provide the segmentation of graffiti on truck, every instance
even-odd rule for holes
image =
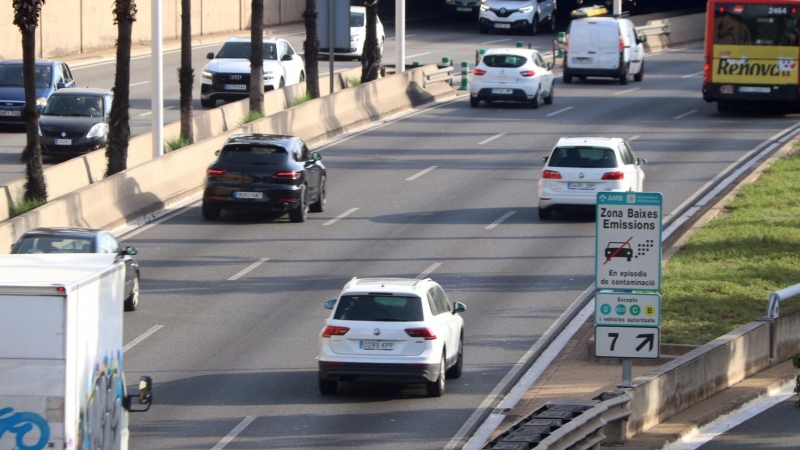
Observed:
[[[101,363],[96,364],[87,389],[87,396],[81,408],[77,448],[83,450],[120,449],[122,439],[122,429],[124,382],[120,368],[122,355],[119,350],[115,355],[106,355]]]
[[[14,409],[10,407],[0,409],[0,439],[7,433],[15,435],[16,449],[23,450],[40,450],[45,448],[48,443],[50,436],[50,428],[45,418],[39,414],[28,412],[19,412],[13,413]],[[24,441],[26,437],[30,433],[34,433],[34,430],[38,430],[38,439],[31,445],[27,445]],[[31,434],[29,438],[31,442],[36,434]]]

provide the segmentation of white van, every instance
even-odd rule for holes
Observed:
[[[567,42],[564,63],[563,79],[565,83],[571,83],[574,76],[583,79],[590,77],[607,77],[619,79],[621,84],[627,84],[630,75],[633,75],[635,81],[642,81],[644,74],[644,49],[643,44],[646,40],[646,36],[637,36],[632,22],[626,18],[603,17],[572,19],[567,34]]]

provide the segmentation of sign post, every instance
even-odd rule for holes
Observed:
[[[336,48],[350,48],[350,8],[348,0],[320,0],[317,2],[318,16],[317,25],[320,48],[328,48],[329,66],[330,92],[334,92],[334,58]]]
[[[623,380],[619,387],[632,387],[632,359],[657,359],[660,355],[661,296],[656,292],[644,293],[632,291],[659,291],[661,283],[662,198],[661,193],[639,192],[602,192],[597,194],[595,270],[596,287],[600,290],[595,298],[595,353],[597,357],[623,358]]]

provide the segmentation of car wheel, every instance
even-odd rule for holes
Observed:
[[[204,108],[212,108],[216,106],[216,100],[210,99],[206,100],[201,98],[201,106]]]
[[[326,395],[331,395],[336,393],[338,382],[337,380],[328,380],[319,378],[319,390],[321,394]]]
[[[538,34],[539,20],[538,14],[533,17],[533,18],[532,22],[529,27],[529,31],[530,35],[534,36]]]
[[[137,275],[134,277],[132,290],[130,296],[125,300],[124,305],[124,311],[134,311],[138,309],[140,292],[140,285],[139,276]]]
[[[209,203],[203,202],[202,207],[202,215],[204,219],[209,220],[218,220],[221,213],[221,208],[210,205]]]
[[[320,182],[319,191],[319,196],[316,202],[310,205],[310,211],[316,213],[323,212],[325,207],[326,199],[326,176],[322,175]]]
[[[565,84],[571,84],[572,82],[572,75],[565,73],[563,75],[563,80]]]
[[[619,80],[621,85],[626,85],[628,84],[629,76],[628,68],[626,67],[624,70],[623,74],[620,76]]]
[[[557,18],[556,20],[557,14],[557,10],[554,9],[553,13],[551,14],[550,21],[550,32],[554,33],[556,32],[557,22]]]
[[[717,108],[718,112],[729,112],[732,110],[731,105],[725,102],[717,102]]]
[[[426,388],[428,396],[433,397],[440,397],[444,395],[445,389],[446,370],[445,369],[445,356],[443,353],[439,366],[439,371],[438,376],[436,381],[426,383]]]
[[[552,210],[548,208],[544,208],[540,207],[538,209],[538,215],[539,219],[544,220],[548,220],[552,218]]]
[[[480,34],[487,34],[490,32],[490,28],[489,26],[482,23],[479,26],[479,27]]]
[[[530,107],[533,109],[538,109],[540,105],[540,90],[537,89],[537,91],[533,99],[531,99],[530,103]]]
[[[291,222],[295,222],[299,223],[307,221],[308,208],[307,199],[307,191],[305,186],[301,187],[300,201],[298,206],[293,209],[289,210],[289,217]]]
[[[642,61],[642,64],[640,68],[639,72],[634,75],[634,80],[637,82],[641,82],[643,79],[645,69],[644,65],[644,61]]]
[[[553,104],[554,96],[554,83],[552,83],[551,86],[550,91],[546,97],[544,99],[544,103],[547,105],[551,105]]]
[[[284,79],[282,78],[280,78],[279,83],[279,89],[285,88],[283,87],[285,86]]]
[[[302,70],[299,78],[299,82],[301,82],[301,83],[305,81],[305,74]]]
[[[462,374],[463,370],[463,337],[459,339],[459,348],[456,362],[451,368],[447,370],[446,374],[447,378],[454,379],[460,378]]]
[[[473,107],[479,107],[480,103],[480,100],[476,97],[470,97],[470,106]]]

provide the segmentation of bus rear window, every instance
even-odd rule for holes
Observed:
[[[719,45],[776,46],[798,46],[798,7],[784,4],[731,4],[717,4],[715,9],[714,36],[714,44]]]

